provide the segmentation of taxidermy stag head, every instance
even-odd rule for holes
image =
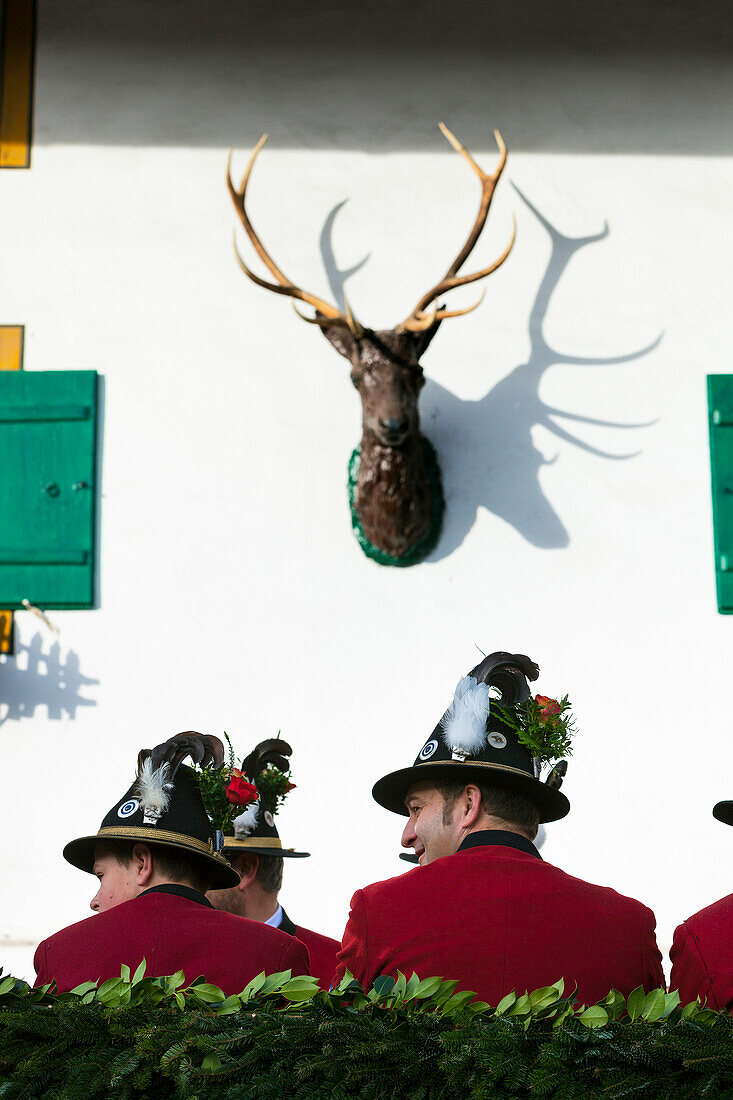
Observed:
[[[469,308],[451,311],[437,304],[440,297],[454,289],[484,278],[502,266],[512,249],[515,231],[501,256],[482,270],[463,275],[458,274],[474,247],[485,225],[494,192],[507,160],[506,148],[498,130],[494,133],[500,153],[498,165],[492,175],[484,172],[457,138],[441,122],[440,129],[454,149],[468,162],[480,181],[481,196],[478,214],[466,241],[444,276],[421,297],[411,314],[397,326],[388,330],[372,330],[358,323],[346,300],[344,311],[293,284],[278,267],[256,234],[246,208],[246,191],[254,163],[268,136],[264,134],[255,148],[238,189],[231,178],[231,151],[227,172],[229,192],[247,236],[276,282],[267,281],[250,270],[237,251],[237,258],[245,274],[257,285],[315,308],[315,317],[298,316],[320,327],[328,340],[351,364],[351,378],[362,400],[363,420],[361,444],[353,453],[348,474],[353,527],[364,552],[381,564],[410,565],[424,558],[438,541],[444,506],[440,475],[434,451],[420,431],[418,401],[424,378],[420,360],[443,320],[469,313],[479,305],[482,297]]]

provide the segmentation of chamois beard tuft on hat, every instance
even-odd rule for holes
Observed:
[[[476,755],[483,747],[486,741],[486,726],[489,715],[490,702],[489,688],[487,684],[479,682],[471,676],[465,676],[459,682],[455,690],[454,697],[440,724],[444,742],[453,753],[461,753],[469,756]]]
[[[142,806],[145,824],[156,824],[158,820],[168,809],[176,773],[184,758],[189,757],[195,762],[204,766],[211,764],[216,768],[224,762],[224,747],[220,739],[212,735],[200,734],[194,731],[186,731],[175,735],[152,749],[141,749],[138,755],[136,790]]]
[[[249,837],[256,827],[260,805],[259,799],[246,808],[244,812],[232,821],[234,831],[235,839],[241,840]]]

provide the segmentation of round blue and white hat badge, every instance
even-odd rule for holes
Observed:
[[[124,802],[118,809],[118,817],[125,819],[133,815],[138,809],[140,804],[138,799],[132,798]]]
[[[438,748],[438,743],[437,739],[432,739],[424,745],[419,754],[419,758],[421,761],[425,761],[432,757]]]

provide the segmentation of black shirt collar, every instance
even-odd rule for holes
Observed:
[[[279,927],[280,930],[291,936],[295,936],[296,932],[296,927],[283,908],[282,910],[282,918]]]
[[[175,895],[197,903],[206,907],[213,908],[209,900],[201,893],[187,886],[176,884],[164,884],[155,886],[144,891],[138,896],[141,897],[153,893],[162,893]]]
[[[502,830],[481,830],[468,835],[460,845],[458,852],[481,846],[500,846],[515,849],[542,860],[541,855],[533,843],[523,836],[513,832]]]

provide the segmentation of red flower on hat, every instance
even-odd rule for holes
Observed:
[[[292,789],[295,789],[297,785],[290,781],[288,781],[285,789],[285,793],[289,793]]]
[[[236,806],[246,806],[259,799],[259,792],[256,786],[247,780],[239,769],[233,769],[230,780],[225,790],[226,796],[229,802]]]
[[[547,721],[561,714],[561,707],[559,702],[552,698],[538,694],[535,697],[535,701],[540,708],[539,718],[543,721]]]

